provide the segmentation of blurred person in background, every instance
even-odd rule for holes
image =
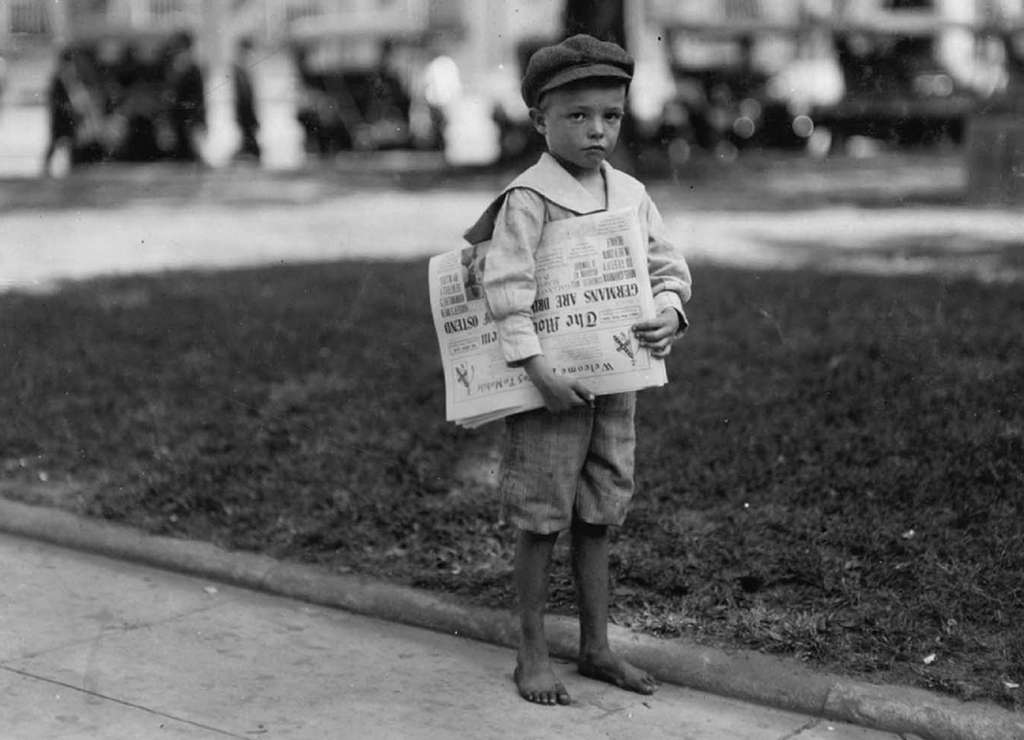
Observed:
[[[199,139],[205,134],[207,126],[204,83],[202,72],[194,57],[192,36],[183,31],[171,42],[170,104],[170,118],[175,141],[172,157],[180,161],[200,162]]]
[[[250,73],[252,59],[253,41],[247,37],[239,40],[236,46],[236,52],[232,67],[232,76],[234,91],[234,102],[235,120],[238,127],[241,139],[239,148],[235,155],[236,159],[253,159],[258,162],[261,157],[261,148],[258,140],[259,122],[256,105],[256,97]]]
[[[75,147],[86,143],[99,142],[102,131],[102,120],[100,111],[80,76],[74,52],[68,48],[60,52],[54,72],[50,80],[47,92],[47,101],[49,117],[49,140],[44,155],[42,172],[44,176],[52,175],[53,157],[62,149],[73,164],[75,157]]]
[[[73,57],[70,50],[63,50],[58,57],[57,68],[50,80],[47,92],[47,102],[49,118],[49,140],[44,156],[42,171],[44,176],[50,176],[54,157],[60,147],[69,149],[73,146],[76,130],[76,119],[68,88],[70,78],[77,76],[74,67]]]

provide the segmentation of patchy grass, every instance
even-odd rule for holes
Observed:
[[[1024,403],[1020,337],[1024,335],[1024,298],[1019,285],[985,285],[969,281],[749,271],[699,265],[691,331],[671,358],[671,385],[641,394],[638,497],[614,548],[615,621],[652,633],[797,656],[817,666],[874,680],[896,681],[1017,706],[1024,677]],[[500,441],[500,424],[470,433],[444,423],[442,379],[426,303],[424,262],[332,264],[110,279],[70,285],[53,295],[0,294],[0,493],[123,522],[154,532],[191,537],[464,595],[490,606],[509,606],[512,531],[501,521],[492,486],[466,472],[466,457],[482,457]],[[553,588],[554,609],[572,611],[572,584],[562,561]]]

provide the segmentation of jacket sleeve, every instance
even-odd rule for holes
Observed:
[[[505,360],[511,365],[517,365],[542,352],[532,318],[532,307],[536,294],[534,253],[540,241],[545,219],[545,204],[543,198],[532,190],[518,188],[509,191],[496,217],[491,242],[485,259],[483,283],[487,303],[498,332],[500,344]]]
[[[657,208],[649,196],[645,195],[639,214],[648,234],[648,265],[654,298],[656,313],[668,308],[674,308],[680,315],[680,333],[688,327],[688,321],[682,306],[690,300],[692,282],[690,270],[681,250],[669,238],[661,216]]]

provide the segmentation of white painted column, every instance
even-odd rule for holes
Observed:
[[[7,2],[0,2],[0,51],[4,50],[9,45],[10,29],[10,4]]]
[[[52,30],[53,42],[58,45],[61,45],[67,41],[70,33],[68,0],[50,0],[46,9],[49,15],[50,25]]]
[[[203,148],[203,156],[210,165],[219,166],[227,162],[237,145],[238,134],[233,117],[233,88],[230,73],[230,57],[233,39],[230,32],[228,3],[221,0],[202,0],[201,13],[202,24],[198,34],[198,49],[206,74],[204,79],[207,103],[207,133]]]

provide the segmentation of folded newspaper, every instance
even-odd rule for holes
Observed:
[[[639,320],[654,317],[654,302],[647,268],[646,249],[634,210],[627,209],[564,219],[546,224],[535,257],[536,296],[533,305],[533,320],[544,353],[556,372],[582,381],[597,395],[629,391],[666,384],[665,362],[639,346],[631,328]],[[430,301],[445,375],[446,419],[469,428],[544,405],[541,395],[521,367],[510,367],[503,357],[497,332],[484,298],[482,280],[489,241],[433,256],[429,264]]]

